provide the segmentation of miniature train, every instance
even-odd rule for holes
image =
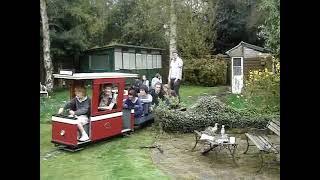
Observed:
[[[139,74],[119,73],[74,73],[70,74],[54,74],[54,78],[65,79],[63,80],[69,81],[70,99],[75,98],[74,87],[79,84],[84,84],[89,81],[89,83],[92,88],[92,94],[88,95],[91,99],[90,115],[88,124],[84,125],[85,130],[89,136],[89,140],[84,142],[78,142],[78,132],[77,123],[74,121],[75,117],[71,117],[64,115],[57,114],[52,116],[52,138],[51,142],[63,149],[71,151],[76,151],[82,149],[86,145],[112,137],[126,133],[133,132],[135,127],[153,120],[153,114],[148,111],[144,111],[144,114],[138,118],[134,118],[134,109],[123,109],[123,100],[127,98],[127,90],[125,90],[125,83],[127,78],[137,78]],[[104,84],[112,84],[115,89],[113,92],[117,94],[117,105],[114,109],[102,111],[98,108],[100,92]]]

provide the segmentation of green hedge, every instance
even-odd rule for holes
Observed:
[[[208,86],[225,85],[227,81],[227,63],[224,59],[217,57],[214,58],[208,58],[196,59],[186,60],[185,66],[183,72],[183,81],[187,84],[200,85],[204,86]]]
[[[160,123],[161,128],[165,131],[170,132],[181,132],[185,133],[189,132],[193,132],[193,130],[203,130],[209,126],[214,126],[215,123],[224,124],[228,128],[246,128],[250,127],[261,128],[265,127],[268,121],[272,119],[279,119],[279,115],[263,115],[253,114],[246,112],[237,111],[226,105],[219,100],[212,96],[204,96],[199,98],[195,105],[186,111],[170,110],[164,105],[161,103],[155,110],[156,122]]]

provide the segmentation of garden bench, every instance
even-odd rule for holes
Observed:
[[[40,81],[40,95],[45,94],[48,98],[48,94],[47,89],[44,85],[42,85]]]
[[[263,160],[263,154],[266,153],[274,153],[278,155],[280,155],[280,144],[276,144],[271,142],[269,138],[267,137],[268,131],[269,130],[270,130],[280,137],[280,122],[275,120],[270,120],[272,121],[269,121],[266,127],[267,128],[262,129],[252,128],[249,132],[245,133],[247,142],[247,148],[244,154],[246,154],[249,148],[249,146],[255,146],[259,149],[259,153],[261,160],[261,164],[260,168],[258,172],[262,169],[264,163]],[[254,144],[249,144],[249,138],[252,143]]]

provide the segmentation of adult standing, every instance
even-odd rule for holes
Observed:
[[[171,59],[169,72],[168,79],[168,84],[170,84],[170,88],[175,91],[175,92],[178,96],[180,101],[180,99],[179,90],[181,82],[182,76],[183,61],[178,55],[178,53],[175,49],[172,53],[172,59]]]

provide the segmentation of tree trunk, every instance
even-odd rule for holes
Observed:
[[[43,43],[43,61],[46,74],[46,78],[45,83],[48,91],[52,91],[53,86],[52,71],[53,67],[52,66],[52,61],[50,55],[50,45],[49,28],[48,21],[46,4],[45,0],[40,0],[40,10],[42,22]]]
[[[172,57],[172,52],[176,50],[177,50],[176,37],[177,39],[176,26],[177,21],[176,12],[175,6],[176,4],[175,0],[171,0],[170,3],[170,28],[169,45],[169,72],[170,70],[170,64]],[[168,83],[170,87],[170,83],[168,81]]]
[[[176,40],[177,35],[176,32],[176,25],[177,21],[175,6],[175,0],[171,0],[170,9],[170,37],[169,44],[170,60],[172,57],[172,51],[176,50],[177,49]]]

